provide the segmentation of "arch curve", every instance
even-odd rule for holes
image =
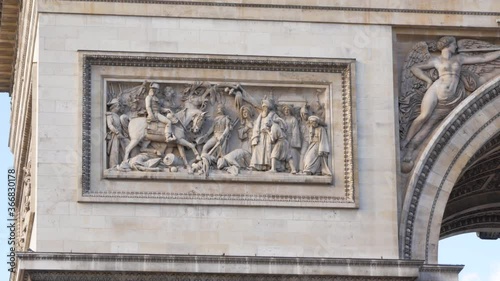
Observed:
[[[402,259],[423,259],[427,263],[437,263],[437,249],[440,233],[441,223],[449,195],[462,171],[469,160],[485,143],[500,131],[500,83],[500,74],[476,90],[451,112],[436,129],[418,159],[410,177],[402,209],[400,225],[400,248]]]

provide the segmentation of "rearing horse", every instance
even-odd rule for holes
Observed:
[[[189,169],[189,165],[185,154],[184,147],[187,147],[191,149],[196,157],[199,158],[199,153],[197,150],[195,145],[186,139],[186,129],[195,134],[196,134],[200,131],[204,121],[206,113],[196,108],[186,108],[176,113],[175,116],[179,121],[172,125],[173,132],[176,138],[176,140],[167,143],[167,147],[174,143],[177,147],[180,155],[186,167]],[[130,142],[126,148],[123,161],[127,161],[131,150],[135,147],[142,141],[147,141],[146,146],[152,141],[159,141],[156,139],[148,139],[146,132],[148,125],[146,117],[139,117],[130,120],[128,128],[130,138]],[[162,141],[166,143],[166,140]]]

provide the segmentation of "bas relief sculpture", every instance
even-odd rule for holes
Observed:
[[[429,42],[419,42],[412,49],[405,62],[403,69],[399,102],[400,116],[400,129],[402,164],[402,172],[407,173],[411,171],[420,148],[432,131],[459,103],[480,86],[500,73],[500,47],[481,41],[469,39],[457,40],[449,35],[435,41]]]
[[[325,101],[326,89],[309,88],[301,90],[300,94],[287,95],[285,87],[275,94],[270,87],[258,86],[243,86],[239,84],[223,83],[197,82],[186,85],[181,83],[135,82],[107,81],[106,123],[107,127],[106,143],[107,167],[106,171],[120,173],[138,172],[149,173],[179,173],[197,175],[207,178],[211,175],[228,174],[235,176],[244,174],[256,177],[271,177],[278,173],[287,173],[294,176],[309,177],[327,177],[332,178],[329,131],[328,124],[325,119]]]

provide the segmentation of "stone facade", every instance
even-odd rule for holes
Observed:
[[[13,280],[113,280],[133,276],[136,280],[248,279],[251,274],[261,279],[408,280],[456,280],[461,267],[436,265],[441,222],[450,191],[469,158],[498,131],[498,56],[480,62],[494,70],[466,94],[418,144],[418,149],[408,154],[406,136],[416,116],[410,116],[402,123],[401,101],[407,99],[417,108],[422,99],[409,99],[400,89],[415,89],[423,78],[415,70],[429,62],[436,41],[445,34],[473,42],[465,47],[477,57],[494,52],[499,43],[494,31],[500,8],[494,0],[478,6],[474,1],[402,4],[383,1],[370,5],[355,0],[349,8],[339,3],[306,5],[295,0],[237,2],[153,1],[26,1],[20,13],[25,20],[20,22],[20,40],[13,89],[14,114],[11,136],[17,170],[30,164],[21,180],[31,185],[19,192],[27,224],[18,256],[19,270]],[[404,60],[422,45],[425,41],[427,52],[410,65]],[[300,144],[292,145],[293,117],[297,120]],[[444,70],[435,77],[429,71],[429,85],[444,80]],[[252,160],[247,163],[231,153],[240,149]],[[266,127],[259,122],[267,117],[266,106],[275,115]],[[145,128],[136,131],[133,124],[141,117]],[[267,148],[257,143],[271,135]],[[243,118],[243,107],[254,113]],[[261,154],[268,155],[258,161],[252,159]],[[312,117],[301,119],[306,111]]]
[[[213,254],[281,256],[328,256],[337,251],[353,257],[370,257],[376,253],[388,258],[398,258],[396,222],[396,190],[386,187],[395,184],[395,153],[380,136],[394,136],[392,113],[392,87],[372,77],[384,67],[389,68],[391,44],[390,29],[376,26],[316,25],[301,23],[245,22],[198,19],[182,19],[89,15],[39,14],[40,41],[45,47],[40,50],[39,99],[49,104],[40,107],[39,122],[47,133],[40,137],[39,169],[46,171],[38,180],[50,184],[62,197],[56,202],[48,199],[39,202],[37,238],[41,241],[39,251],[75,251],[94,252],[105,249],[110,252],[139,253]],[[103,170],[93,163],[103,161],[99,156],[104,138],[97,122],[92,128],[97,130],[90,135],[90,142],[81,144],[82,132],[73,128],[81,128],[85,99],[83,93],[85,55],[93,49],[101,53],[115,51],[140,54],[178,52],[201,53],[225,54],[306,57],[315,47],[320,57],[349,58],[344,49],[329,48],[330,43],[340,40],[355,47],[358,31],[381,44],[377,49],[359,48],[356,59],[361,69],[356,68],[356,94],[356,99],[367,105],[376,101],[387,106],[380,109],[362,107],[356,115],[360,127],[356,134],[362,134],[357,147],[365,164],[357,169],[357,173],[388,174],[378,182],[355,182],[353,188],[364,194],[365,207],[356,211],[347,209],[307,209],[303,211],[294,208],[264,209],[260,207],[238,208],[238,205],[260,205],[273,203],[284,206],[290,205],[283,196],[305,196],[305,202],[291,198],[299,205],[328,206],[318,196],[339,196],[330,203],[352,208],[361,203],[345,191],[343,136],[339,134],[333,139],[335,184],[331,187],[286,185],[270,187],[251,183],[229,185],[192,182],[192,187],[175,185],[169,187],[160,181],[148,181],[148,186],[138,190],[133,182],[124,182],[118,186],[111,180],[96,181]],[[343,131],[342,82],[339,75],[329,79],[318,74],[274,74],[270,71],[195,70],[179,68],[125,68],[97,65],[91,77],[94,87],[91,109],[103,108],[97,93],[103,82],[102,77],[137,77],[138,81],[150,77],[168,79],[179,77],[189,81],[202,78],[260,81],[287,83],[301,79],[307,81],[333,81],[333,129]],[[83,150],[79,145],[92,145],[90,173],[97,178],[91,181],[88,197],[82,190],[81,174]],[[129,203],[203,203],[204,190],[211,190],[215,199],[208,201],[218,206],[134,205]],[[379,124],[378,136],[369,132],[373,126],[373,121]],[[239,193],[243,195],[227,201],[216,196],[230,196]],[[61,164],[66,167],[63,178],[56,173]],[[260,197],[268,203],[253,199],[263,193],[276,199]],[[170,190],[173,195],[165,199],[158,193]],[[366,236],[370,231],[383,232],[383,236]],[[65,116],[70,118],[47,119],[48,115]],[[367,247],[363,252],[357,251],[361,243]],[[334,231],[336,229],[352,229],[345,233]],[[102,202],[120,202],[126,204],[102,204]],[[210,37],[202,39],[205,28]],[[91,124],[100,117],[91,115]],[[133,34],[127,31],[132,27],[138,29]],[[149,44],[131,45],[142,40]],[[383,72],[391,80],[391,71]],[[186,198],[181,197],[183,192],[191,195]],[[54,237],[54,228],[61,230]],[[254,35],[264,39],[251,40]],[[116,45],[105,43],[116,40]],[[166,48],[166,44],[172,45],[173,49]],[[324,217],[331,218],[326,224]],[[344,245],[340,250],[335,245]],[[378,149],[372,149],[378,142]]]

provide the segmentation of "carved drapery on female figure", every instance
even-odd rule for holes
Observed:
[[[294,166],[289,168],[293,171],[291,172],[295,172],[299,169],[298,165],[300,161],[300,150],[302,145],[301,136],[300,126],[298,120],[293,114],[294,109],[292,104],[286,104],[282,106],[283,119],[286,124],[286,131],[287,139],[289,143],[290,147],[290,153],[293,160]]]
[[[253,111],[251,107],[246,105],[245,105],[240,108],[240,126],[238,130],[238,138],[240,139],[241,143],[241,148],[249,152],[253,151],[252,150],[252,146],[250,144],[250,140],[252,139],[253,125]]]
[[[302,137],[301,147],[300,152],[300,158],[299,167],[300,171],[303,171],[304,163],[304,159],[305,153],[306,153],[309,146],[309,132],[308,119],[310,115],[309,107],[307,103],[300,108],[300,133]]]
[[[310,142],[308,148],[304,157],[304,165],[303,169],[304,173],[310,175],[314,174],[329,175],[333,175],[328,166],[328,159],[330,152],[328,137],[326,129],[326,125],[322,122],[320,118],[316,116],[311,116],[308,118],[309,132],[309,138]]]
[[[451,112],[465,97],[467,92],[471,92],[484,83],[485,77],[500,72],[500,63],[492,63],[492,66],[486,68],[482,65],[468,66],[472,64],[483,64],[500,59],[500,51],[490,52],[483,54],[478,52],[493,50],[492,45],[487,43],[475,40],[461,40],[457,43],[454,37],[447,36],[441,38],[435,43],[420,42],[414,46],[407,59],[403,70],[400,100],[400,128],[401,146],[403,158],[402,171],[409,172],[413,167],[413,163],[418,146],[425,140],[435,126]],[[441,51],[440,56],[431,56],[428,50],[434,50],[434,46]]]

